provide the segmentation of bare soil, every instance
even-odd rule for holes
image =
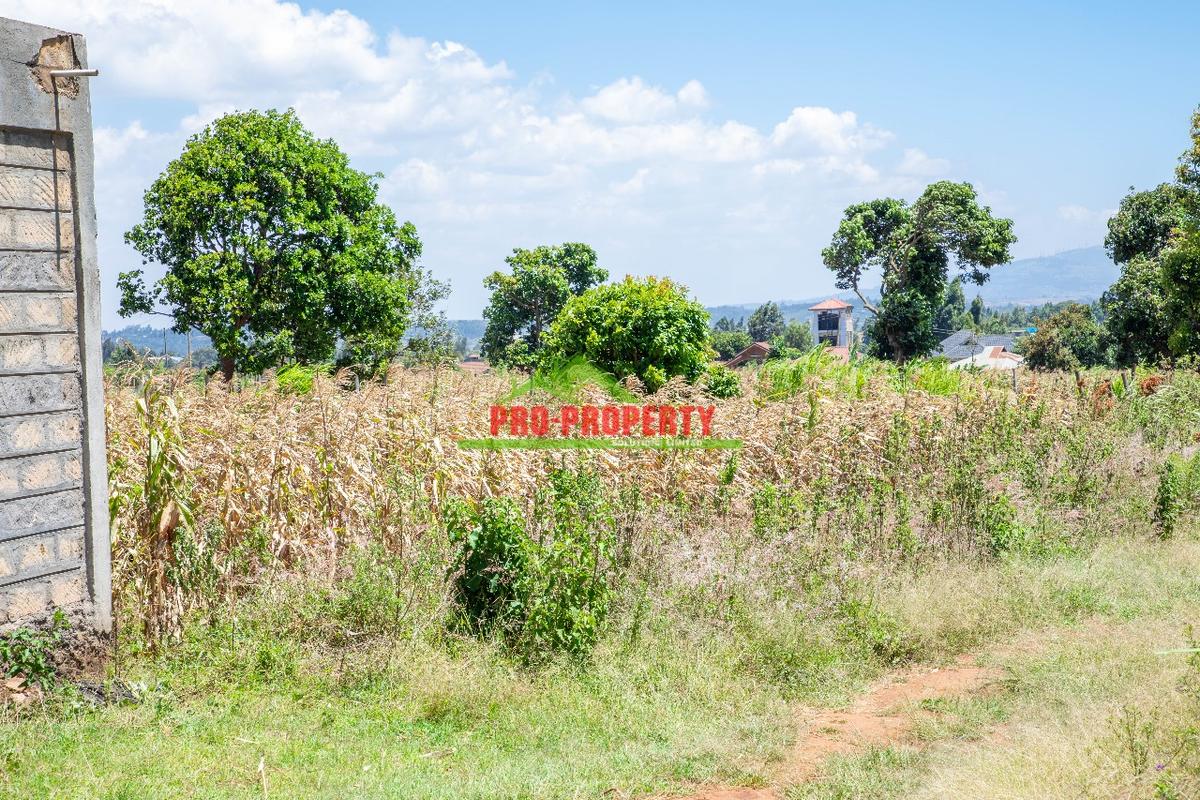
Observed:
[[[834,755],[854,754],[867,748],[903,744],[917,746],[911,735],[919,711],[912,707],[925,700],[963,696],[980,692],[1001,676],[998,669],[976,666],[974,656],[963,655],[950,666],[940,668],[916,667],[891,674],[875,683],[846,709],[804,709],[797,714],[798,737],[778,773],[777,784],[784,786],[803,783],[818,776],[827,758]],[[712,788],[675,800],[778,800],[782,796],[773,789]]]

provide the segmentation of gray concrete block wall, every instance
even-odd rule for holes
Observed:
[[[111,599],[99,318],[99,284],[95,249],[90,98],[87,79],[51,79],[49,68],[86,68],[86,48],[81,36],[0,18],[0,627],[40,622],[60,608],[103,633],[111,629]]]

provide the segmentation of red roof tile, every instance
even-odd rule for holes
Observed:
[[[819,303],[809,308],[810,311],[837,310],[852,308],[852,305],[836,298],[830,298]]]

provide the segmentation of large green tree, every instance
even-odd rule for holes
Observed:
[[[390,208],[378,202],[376,178],[351,168],[347,157],[332,140],[320,140],[306,130],[293,111],[231,113],[214,121],[191,139],[145,193],[143,220],[126,234],[126,241],[142,255],[144,263],[156,262],[166,267],[165,277],[148,287],[140,269],[120,275],[121,315],[153,312],[170,314],[176,331],[199,330],[211,338],[227,380],[236,370],[255,371],[290,361],[310,363],[330,360],[340,341],[373,340],[377,346],[400,340],[405,331],[421,245],[412,223],[398,223]]]
[[[484,284],[492,293],[484,314],[486,326],[481,343],[481,354],[493,364],[529,370],[536,365],[543,349],[543,337],[569,299],[606,280],[609,273],[597,265],[597,255],[591,247],[582,243],[565,243],[557,246],[539,246],[531,250],[518,248],[505,259],[511,271],[507,273],[497,271],[485,278]]]
[[[1109,223],[1105,244],[1110,257],[1123,268],[1120,278],[1103,295],[1102,302],[1119,363],[1149,362],[1200,353],[1200,231],[1200,109],[1192,118],[1192,146],[1180,157],[1175,183],[1162,185],[1143,192],[1130,191]]]
[[[751,315],[747,323],[748,332],[754,342],[768,342],[783,333],[786,323],[785,319],[778,305],[773,302],[767,302],[758,307]]]
[[[886,198],[848,206],[830,245],[821,252],[825,265],[835,273],[838,288],[854,290],[874,318],[869,325],[873,354],[901,361],[928,354],[938,342],[933,319],[941,306],[952,262],[967,280],[980,285],[988,279],[988,269],[1011,260],[1009,248],[1015,241],[1012,220],[994,217],[988,207],[980,205],[972,185],[945,181],[931,184],[911,206],[903,200]],[[874,267],[882,271],[881,302],[876,306],[865,299],[859,285],[865,274]]]
[[[567,359],[582,354],[589,362],[619,378],[637,376],[650,391],[654,391],[671,377],[680,375],[693,382],[704,373],[712,360],[713,352],[709,345],[708,313],[702,305],[689,297],[686,288],[666,279],[629,277],[618,283],[598,286],[571,298],[553,324],[546,340],[547,351],[555,358]]]

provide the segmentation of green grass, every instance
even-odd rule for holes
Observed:
[[[791,737],[791,703],[840,704],[887,666],[886,653],[871,649],[879,634],[859,612],[825,621],[758,608],[725,627],[686,634],[662,617],[631,644],[626,632],[612,631],[586,668],[563,663],[537,672],[522,670],[495,645],[457,638],[385,640],[336,649],[272,622],[281,613],[276,602],[268,614],[247,605],[237,626],[192,623],[186,641],[162,658],[124,654],[121,678],[143,688],[139,704],[92,709],[63,691],[46,707],[0,723],[0,795],[9,797],[124,798],[262,796],[261,760],[269,797],[524,798],[602,798],[611,789],[635,797],[702,784],[760,785],[769,783]],[[938,789],[1001,780],[1008,772],[1049,768],[1087,748],[1055,743],[1079,724],[1089,731],[1086,741],[1102,741],[1115,700],[1149,687],[1158,695],[1171,692],[1163,676],[1178,668],[1151,651],[1181,643],[1183,621],[1200,613],[1200,544],[1115,541],[1084,554],[927,568],[918,574],[882,577],[873,585],[874,609],[920,660],[935,662],[971,649],[1005,668],[1011,679],[999,695],[928,702],[915,732],[928,751],[895,747],[835,758],[818,782],[789,789],[789,797],[957,796]],[[1001,749],[989,736],[998,725],[1015,738]],[[1075,786],[1067,781],[1031,783],[1034,788]]]
[[[490,647],[466,641],[434,648],[418,643],[380,645],[333,656],[234,640],[231,653],[220,652],[227,642],[192,642],[216,649],[189,665],[182,660],[135,662],[126,678],[148,686],[140,704],[90,710],[61,697],[57,706],[5,727],[22,745],[4,764],[0,793],[15,797],[244,797],[261,793],[258,765],[263,760],[270,797],[527,798],[598,797],[614,785],[637,793],[700,781],[761,781],[755,770],[778,755],[787,739],[787,707],[760,685],[747,684],[730,672],[731,654],[718,648],[678,647],[606,654],[587,672],[566,666],[534,674],[522,672]]]

